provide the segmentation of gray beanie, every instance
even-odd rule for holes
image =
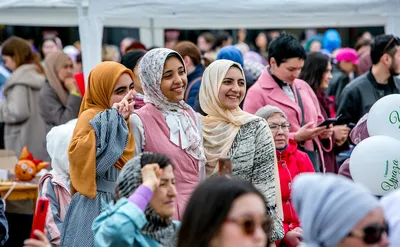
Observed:
[[[255,115],[267,120],[269,117],[276,113],[278,113],[282,114],[285,119],[287,119],[287,117],[285,113],[279,108],[275,106],[268,105],[259,109],[255,114]]]
[[[302,226],[304,243],[308,246],[312,247],[335,246],[349,234],[354,226],[371,211],[381,206],[377,198],[372,195],[362,187],[345,177],[334,174],[302,174],[296,177],[293,184],[292,197],[293,205],[297,212]]]

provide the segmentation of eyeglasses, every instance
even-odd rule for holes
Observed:
[[[396,40],[397,42],[399,39],[400,38],[393,36],[392,37],[383,50],[383,54],[385,54],[387,49],[388,49],[393,42],[394,41]]]
[[[359,235],[352,232],[349,233],[348,237],[355,237],[359,238],[363,240],[365,244],[373,244],[378,243],[381,241],[382,235],[384,232],[388,234],[389,234],[389,229],[388,224],[386,224],[383,226],[377,224],[373,224],[366,227],[361,231],[363,232],[362,236]]]
[[[291,124],[289,123],[284,123],[280,125],[278,124],[270,124],[269,126],[271,130],[271,131],[275,132],[279,131],[280,127],[283,131],[289,131],[289,130],[291,126]]]
[[[257,218],[249,217],[245,216],[247,217],[230,218],[226,219],[226,222],[228,222],[236,224],[242,228],[243,233],[244,233],[249,236],[253,236],[257,228],[259,225],[268,236],[270,233],[271,226],[272,222],[270,218],[266,216],[262,218]]]

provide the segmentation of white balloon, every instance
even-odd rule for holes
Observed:
[[[364,140],[357,145],[350,156],[350,172],[354,181],[363,185],[371,191],[375,195],[380,196],[399,188],[400,170],[400,151],[399,153],[400,146],[400,142],[396,139],[386,136],[373,136]]]
[[[393,94],[384,97],[377,101],[371,108],[368,114],[367,125],[369,136],[382,135],[393,137],[400,140],[400,94]]]

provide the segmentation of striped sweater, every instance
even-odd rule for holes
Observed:
[[[274,175],[275,149],[269,128],[263,119],[259,119],[243,125],[236,136],[228,155],[232,160],[232,169],[234,177],[250,181],[265,197],[268,211],[267,213],[271,216],[274,222],[272,231],[271,240],[276,241],[282,239],[284,235],[282,221],[276,203]]]

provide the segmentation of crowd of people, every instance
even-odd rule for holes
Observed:
[[[85,86],[79,49],[71,46],[63,49],[60,40],[54,37],[43,42],[43,61],[26,41],[12,36],[2,44],[1,52],[4,63],[10,74],[2,88],[3,97],[0,101],[0,122],[4,123],[4,146],[18,155],[26,146],[36,159],[51,161],[51,169],[39,179],[39,196],[50,200],[44,232],[36,231],[36,239],[27,239],[23,245],[28,247],[67,246],[230,246],[266,247],[325,246],[351,247],[376,246],[382,247],[400,244],[399,218],[394,209],[400,202],[399,191],[379,199],[360,185],[352,181],[348,158],[353,147],[367,137],[366,116],[374,103],[386,95],[400,93],[400,86],[396,76],[400,74],[400,39],[393,35],[361,36],[355,48],[342,47],[336,30],[329,30],[323,35],[316,35],[303,45],[294,36],[283,33],[259,33],[254,50],[246,43],[246,30],[238,31],[238,43],[233,46],[231,34],[223,32],[216,37],[210,33],[200,34],[197,45],[189,41],[181,41],[172,48],[147,48],[137,40],[128,37],[121,42],[121,47],[104,46],[103,61],[91,71]],[[0,206],[0,237],[3,244],[17,230]],[[25,201],[15,204],[7,202],[7,212],[17,214],[32,214],[32,205]],[[232,164],[230,174],[221,174],[221,159],[228,156]],[[326,120],[337,117],[336,123],[321,124]],[[21,213],[20,208],[30,208]]]

